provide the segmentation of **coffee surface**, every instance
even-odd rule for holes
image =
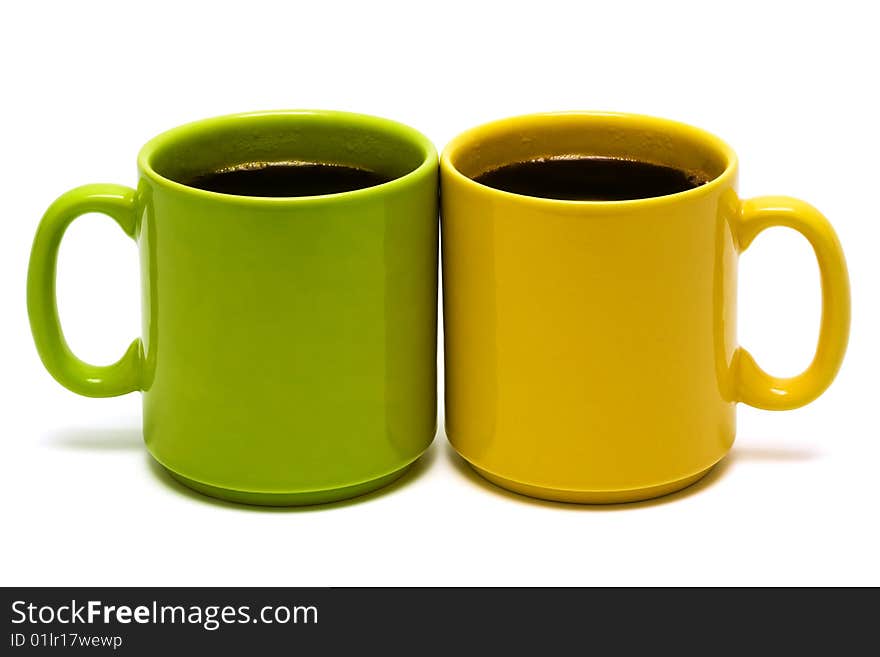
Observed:
[[[294,197],[332,194],[365,188],[388,182],[391,178],[369,170],[337,164],[302,162],[258,162],[238,165],[198,175],[182,182],[186,185],[208,191],[234,195],[265,197]]]
[[[708,178],[702,174],[643,161],[595,156],[567,156],[563,157],[544,158],[512,163],[485,172],[473,178],[478,182],[500,190],[528,196],[565,200],[608,201],[640,199],[668,195],[688,190],[706,183]]]

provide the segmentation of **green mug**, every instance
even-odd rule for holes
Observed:
[[[144,439],[150,454],[179,481],[207,495],[245,503],[279,505],[324,503],[366,493],[396,480],[428,447],[436,432],[436,361],[438,202],[436,149],[424,135],[397,122],[363,115],[328,111],[273,111],[218,117],[175,128],[146,143],[138,157],[138,189],[106,184],[82,186],[63,195],[50,206],[37,229],[29,266],[27,298],[31,327],[39,354],[48,371],[69,390],[95,398],[142,391]],[[142,332],[119,361],[106,367],[87,364],[71,353],[60,328],[55,293],[57,251],[66,227],[79,215],[91,212],[107,213],[139,246],[142,283]],[[386,183],[342,193],[292,198],[238,196],[205,191],[180,183],[193,175],[240,163],[265,161],[329,162],[370,169],[393,179]]]

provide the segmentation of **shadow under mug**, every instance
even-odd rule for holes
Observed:
[[[275,111],[224,116],[178,127],[147,142],[138,156],[138,190],[116,185],[88,185],[63,194],[44,214],[33,244],[28,279],[28,306],[33,336],[44,365],[59,382],[75,392],[96,398],[142,391],[144,440],[151,455],[178,480],[203,493],[239,502],[280,505],[327,502],[366,493],[395,480],[426,450],[436,432],[437,152],[428,139],[413,129],[385,119],[332,111]],[[56,258],[63,233],[74,218],[90,211],[108,214],[139,245],[142,287],[143,333],[116,364],[95,367],[72,355],[60,328],[55,296]],[[389,183],[342,193],[292,198],[234,196],[197,189],[180,183],[198,174],[241,163],[264,161],[330,162],[370,169],[391,178]]]
[[[849,282],[843,253],[832,227],[818,211],[800,200],[778,196],[741,200],[736,193],[737,161],[734,152],[716,136],[680,123],[633,114],[568,112],[514,117],[472,129],[452,140],[441,156],[444,315],[447,435],[455,450],[487,479],[509,489],[539,498],[594,503],[633,501],[666,494],[695,482],[727,454],[734,440],[736,403],[741,402],[764,409],[790,409],[806,404],[821,394],[834,378],[846,349],[850,318]],[[820,337],[813,362],[799,377],[779,378],[766,374],[736,341],[737,258],[760,232],[771,226],[786,226],[801,232],[811,243],[819,262],[823,299]],[[709,183],[680,193],[638,200],[606,201],[553,200],[510,193],[479,184],[473,178],[502,165],[544,157],[586,155],[635,159],[708,174]]]

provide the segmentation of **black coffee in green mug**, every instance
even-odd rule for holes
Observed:
[[[342,164],[317,162],[247,162],[200,174],[186,181],[186,185],[209,191],[234,195],[268,197],[290,197],[313,196],[340,193],[375,186],[390,181],[390,177],[368,169]]]

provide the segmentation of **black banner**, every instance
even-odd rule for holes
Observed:
[[[876,652],[877,590],[557,589],[451,589],[167,588],[2,588],[5,630],[3,655],[62,654],[69,651],[126,654],[215,650],[260,654],[272,650],[310,654],[340,654],[357,650],[435,654],[442,647],[470,654],[480,646],[494,652],[506,646],[540,655],[573,652],[625,654],[636,650],[671,651],[705,642],[759,652],[773,647],[787,651],[801,643],[815,650],[824,646],[841,655],[844,646]]]

